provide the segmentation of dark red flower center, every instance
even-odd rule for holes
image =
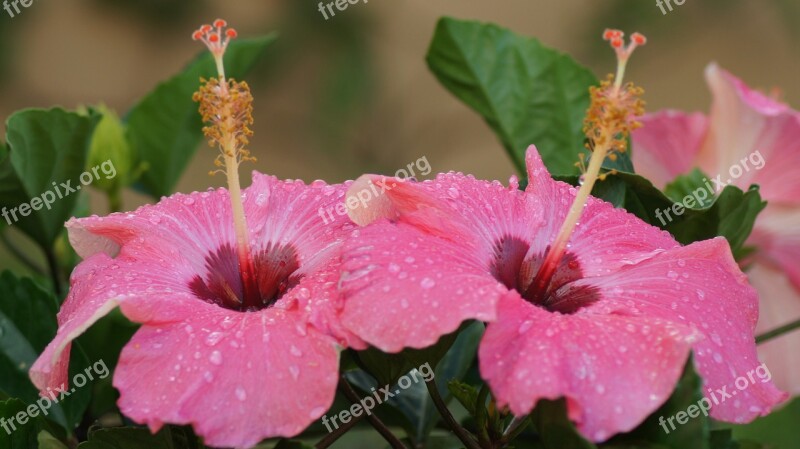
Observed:
[[[225,245],[207,256],[205,261],[206,275],[198,275],[193,278],[189,286],[194,294],[201,299],[224,308],[243,312],[256,311],[269,307],[279,300],[284,293],[297,284],[301,276],[296,273],[299,267],[297,254],[293,246],[268,244],[266,248],[253,252],[252,272],[249,277],[253,282],[253,288],[244,289],[242,283],[242,275],[236,249],[230,245]]]
[[[545,257],[545,253],[529,254],[531,244],[517,237],[506,236],[498,240],[495,244],[495,252],[491,267],[493,276],[508,288],[516,290],[526,300],[531,303],[550,311],[571,314],[597,301],[599,297],[595,289],[585,286],[576,286],[573,282],[584,278],[579,261],[570,251],[560,260],[550,281],[543,289],[534,284],[534,279]]]

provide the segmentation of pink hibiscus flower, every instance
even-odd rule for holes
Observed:
[[[800,268],[796,265],[800,257],[800,174],[795,170],[800,152],[800,114],[781,103],[748,88],[741,80],[713,64],[706,69],[706,78],[714,97],[710,117],[700,113],[689,114],[670,110],[648,115],[643,119],[644,127],[633,134],[634,149],[633,158],[637,170],[662,188],[677,176],[688,172],[697,165],[708,175],[715,191],[730,183],[746,190],[752,183],[760,185],[761,196],[770,203],[759,216],[747,244],[759,250],[746,261],[750,279],[762,298],[758,331],[763,332],[800,319]],[[796,349],[800,344],[800,333],[795,332],[760,346],[759,351],[772,370],[777,385],[796,394],[800,394],[800,353]]]
[[[186,195],[180,193],[134,212],[70,220],[67,225],[71,243],[83,260],[72,274],[70,292],[58,316],[58,334],[30,370],[31,379],[40,390],[66,386],[71,342],[102,317],[118,306],[127,318],[142,325],[121,353],[113,383],[121,395],[118,404],[123,414],[156,432],[166,423],[192,426],[208,445],[223,447],[251,447],[267,437],[297,435],[330,408],[338,381],[338,360],[341,347],[363,348],[365,344],[341,327],[336,318],[338,278],[342,238],[355,226],[344,217],[324,224],[317,212],[342,202],[347,185],[328,185],[320,181],[307,185],[299,181],[284,181],[254,172],[252,187],[238,191],[238,163],[248,157],[242,145],[222,148],[222,160],[236,195],[224,189]],[[201,93],[221,102],[217,116],[228,129],[209,127],[206,133],[222,132],[221,142],[234,142],[224,136],[249,134],[249,92],[243,84],[223,79],[210,81]],[[219,43],[223,23],[218,25],[215,43]],[[234,94],[226,99],[225,85]]]
[[[619,74],[592,91],[593,102],[586,120],[587,134],[597,143],[580,190],[551,178],[534,147],[526,153],[530,185],[522,192],[513,178],[509,188],[456,173],[440,174],[434,181],[408,183],[372,174],[355,181],[348,195],[356,195],[371,183],[383,188],[384,194],[352,212],[351,219],[365,227],[345,244],[341,285],[345,301],[341,322],[365,341],[387,352],[429,346],[467,319],[489,321],[479,352],[481,373],[500,404],[519,416],[529,413],[540,399],[567,398],[568,414],[583,435],[597,442],[634,428],[669,398],[692,350],[715,419],[742,423],[766,414],[787,396],[767,380],[758,380],[728,401],[719,401],[722,392],[729,393],[739,376],[752,375],[760,365],[753,338],[758,315],[757,295],[735,263],[726,240],[718,238],[682,247],[667,233],[645,223],[625,211],[589,196],[606,153],[623,150],[627,136],[641,112],[640,89],[622,83],[625,64],[633,49],[646,41],[636,33],[626,48],[620,31],[608,30],[605,35],[619,55]]]

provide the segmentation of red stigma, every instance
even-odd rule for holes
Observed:
[[[204,34],[209,32],[214,28],[210,25],[206,24],[200,28],[200,31],[204,33]]]
[[[645,36],[640,33],[636,32],[638,33],[634,33],[631,37],[632,41],[633,42],[638,45],[642,45],[646,44],[647,40]]]
[[[210,42],[215,43],[219,42],[220,39],[218,34],[217,33],[214,33],[210,34],[209,38],[208,38]]]
[[[233,39],[237,37],[238,36],[238,32],[235,29],[231,28],[226,31],[226,36],[229,38]]]
[[[192,36],[193,40],[197,41],[198,40],[202,39],[205,33],[204,33],[200,30],[198,30],[194,32]]]
[[[227,26],[227,22],[225,20],[221,19],[218,19],[214,22],[214,26],[218,28],[223,28],[223,27]]]
[[[617,49],[622,48],[622,47],[624,44],[623,40],[620,38],[615,38],[611,40],[611,46]]]

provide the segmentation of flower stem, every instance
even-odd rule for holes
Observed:
[[[450,412],[440,394],[434,380],[424,382],[436,408],[444,420],[446,424],[454,433],[460,441],[464,444],[467,449],[482,449],[469,433],[457,422]]]
[[[394,449],[408,449],[375,414],[369,414],[366,418],[375,429],[389,444]],[[351,403],[355,404],[359,403],[360,400],[356,392],[343,375],[340,384],[340,390]]]
[[[349,422],[342,424],[343,425],[330,433],[314,446],[317,449],[326,449],[334,443],[345,434],[360,423],[367,415],[363,414],[359,416],[353,416]]]
[[[796,330],[800,329],[800,318],[798,320],[772,330],[762,334],[756,337],[756,344],[762,344],[767,342],[773,339]]]

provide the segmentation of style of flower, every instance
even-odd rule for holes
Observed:
[[[268,437],[297,435],[331,406],[338,382],[339,352],[343,347],[363,348],[363,342],[341,327],[336,318],[341,242],[354,226],[344,217],[323,225],[316,212],[342,202],[348,185],[328,185],[318,180],[309,185],[254,173],[252,187],[239,191],[237,165],[248,156],[244,151],[250,114],[250,96],[245,84],[225,80],[223,75],[200,90],[201,110],[223,123],[210,123],[208,133],[218,143],[232,188],[189,194],[177,194],[134,212],[70,220],[67,224],[70,241],[83,260],[72,274],[70,292],[58,316],[59,329],[56,337],[29,372],[35,385],[42,390],[67,384],[71,342],[99,319],[118,307],[127,318],[142,325],[122,351],[112,384],[121,394],[118,404],[124,415],[156,432],[165,424],[191,425],[210,447],[251,447]],[[197,32],[211,43],[219,43],[225,22],[220,21]]]
[[[753,233],[745,244],[758,250],[744,261],[751,282],[761,294],[760,318],[757,330],[763,332],[800,319],[800,270],[797,265],[800,255],[800,173],[797,169],[800,155],[800,113],[777,101],[749,88],[740,80],[712,63],[706,70],[706,78],[714,97],[710,115],[666,110],[643,117],[644,127],[633,134],[634,151],[633,158],[636,170],[662,188],[676,177],[698,166],[713,179],[708,180],[717,190],[730,183],[746,190],[751,184],[759,184],[762,198],[768,202],[766,209],[758,216]],[[796,349],[800,343],[800,333],[793,333],[759,346],[760,354],[770,367],[776,385],[795,394],[800,394],[800,353]]]
[[[533,146],[526,155],[530,184],[521,192],[514,177],[508,187],[456,173],[441,174],[431,181],[410,183],[375,175],[363,176],[352,185],[349,195],[364,189],[370,182],[384,189],[383,195],[350,212],[353,220],[364,227],[345,243],[341,288],[346,301],[341,314],[342,324],[373,346],[387,352],[427,347],[468,319],[489,322],[479,350],[480,369],[499,404],[519,416],[530,413],[540,399],[566,398],[569,417],[584,436],[599,442],[636,427],[671,395],[691,352],[706,393],[730,389],[736,378],[759,367],[753,335],[758,315],[756,293],[734,261],[728,244],[722,237],[681,247],[670,235],[605,202],[589,196],[605,155],[625,148],[618,144],[638,125],[636,119],[641,112],[638,87],[620,82],[631,48],[644,43],[644,36],[634,35],[630,46],[622,46],[622,32],[610,30],[605,35],[620,56],[619,74],[592,91],[593,103],[586,120],[586,133],[595,143],[592,157],[580,190],[552,179]],[[787,396],[768,381],[739,392],[734,400],[713,405],[711,413],[716,419],[742,423],[766,414]]]

